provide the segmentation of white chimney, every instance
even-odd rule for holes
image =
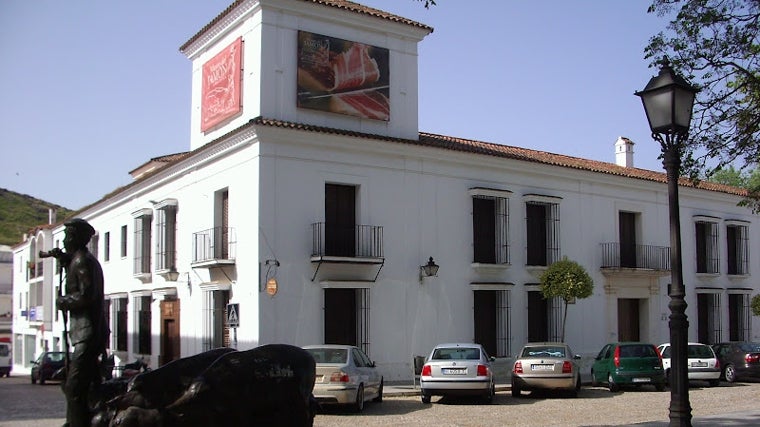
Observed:
[[[56,209],[50,208],[48,209],[49,213],[49,225],[55,224],[56,220],[57,213]]]
[[[634,156],[633,147],[634,143],[630,139],[621,136],[617,140],[615,144],[615,154],[616,164],[620,166],[627,167],[634,167]]]

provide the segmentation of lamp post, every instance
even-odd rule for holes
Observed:
[[[652,133],[652,137],[660,144],[663,155],[663,165],[667,175],[670,229],[671,259],[671,283],[669,308],[671,313],[669,319],[671,350],[671,368],[670,379],[671,399],[669,411],[670,426],[691,426],[691,410],[688,393],[688,368],[687,364],[688,326],[682,268],[678,184],[680,172],[682,150],[687,140],[694,100],[697,90],[671,68],[666,57],[662,62],[659,74],[651,79],[643,90],[634,94],[642,100]]]

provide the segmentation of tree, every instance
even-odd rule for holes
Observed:
[[[545,299],[557,297],[561,298],[564,302],[564,314],[562,324],[561,341],[565,340],[565,328],[568,305],[572,300],[586,298],[592,295],[594,286],[593,281],[584,268],[579,264],[564,257],[561,261],[553,262],[541,276],[541,291]]]
[[[751,300],[751,305],[750,303],[752,314],[756,316],[760,316],[760,294],[756,294]]]
[[[650,38],[644,57],[651,60],[653,65],[665,56],[669,58],[672,66],[700,89],[695,104],[690,139],[685,149],[684,172],[696,177],[702,170],[708,176],[728,165],[737,162],[741,163],[740,169],[756,166],[760,155],[760,27],[760,2],[753,0],[653,0],[647,12],[672,17],[665,30]],[[760,187],[752,187],[749,197],[760,201]]]

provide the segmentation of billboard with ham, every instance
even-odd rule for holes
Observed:
[[[389,49],[382,48],[323,35],[303,31],[299,31],[298,40],[297,106],[301,107],[371,119],[388,121],[390,117],[389,86]]]
[[[238,38],[232,43],[204,64],[202,68],[201,130],[204,132],[240,112],[241,108],[242,45],[242,38]]]

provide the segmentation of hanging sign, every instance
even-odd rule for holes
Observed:
[[[267,280],[266,287],[266,291],[268,295],[273,296],[277,293],[278,289],[278,284],[275,278],[271,278]]]
[[[235,328],[239,327],[239,304],[227,304],[227,322],[229,327]]]

